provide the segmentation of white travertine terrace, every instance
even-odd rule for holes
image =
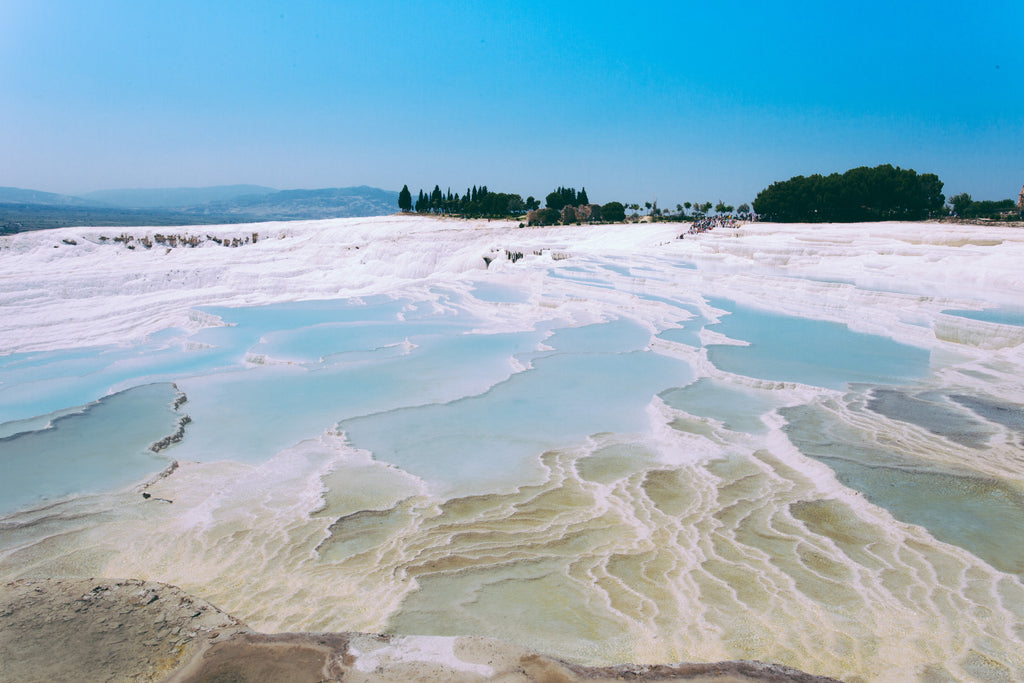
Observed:
[[[742,433],[651,398],[647,426],[635,433],[600,433],[538,455],[530,475],[499,490],[450,493],[359,448],[329,426],[258,464],[216,459],[187,463],[146,490],[174,505],[146,505],[134,489],[8,516],[0,536],[0,581],[28,575],[127,576],[176,584],[263,630],[353,631],[496,636],[573,661],[596,663],[760,659],[846,680],[1024,680],[1024,568],[1007,572],[876,505],[790,442],[781,412],[768,412],[763,433]],[[678,239],[679,223],[519,229],[513,223],[398,217],[189,228],[67,229],[0,237],[0,350],[7,354],[136,342],[171,327],[189,332],[222,323],[194,308],[387,295],[456,308],[477,318],[481,334],[626,319],[651,330],[650,351],[688,363],[694,374],[756,395],[780,408],[807,405],[865,443],[938,469],[1023,492],[1024,474],[1019,432],[994,426],[985,447],[969,449],[923,427],[866,411],[860,394],[728,373],[709,360],[706,345],[736,342],[706,328],[697,347],[655,336],[685,318],[671,297],[713,321],[725,314],[705,299],[719,297],[775,313],[830,321],[931,351],[931,366],[913,389],[980,396],[1010,407],[1024,405],[1024,327],[964,318],[943,311],[1024,306],[1024,229],[927,223],[828,225],[754,224]],[[479,283],[503,284],[524,294],[516,304],[481,301],[470,295]],[[196,247],[143,246],[158,233],[201,237]],[[208,240],[252,236],[258,240],[233,249]],[[529,364],[512,365],[508,375],[529,371]],[[463,298],[440,300],[438,288]]]

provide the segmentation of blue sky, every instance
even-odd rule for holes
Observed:
[[[586,187],[592,201],[657,202],[663,207],[689,201],[747,202],[776,179],[888,163],[940,175],[947,195],[967,191],[977,199],[1015,198],[1024,179],[1024,1],[740,2],[321,2],[101,0],[0,0],[0,185],[69,193],[125,187],[170,187],[252,183],[284,189],[370,185],[387,189],[449,187],[460,193],[471,185],[541,197],[559,185]]]

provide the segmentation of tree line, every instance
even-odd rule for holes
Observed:
[[[913,169],[904,170],[886,163],[875,168],[861,167],[851,169],[842,174],[799,176],[773,184],[758,194],[753,204],[754,211],[761,217],[778,222],[860,222],[886,220],[918,220],[941,215],[945,199],[942,193],[943,184],[934,173],[917,174]]]
[[[575,188],[558,187],[552,192],[547,195],[545,199],[545,207],[560,211],[566,206],[590,205],[590,202],[584,187],[578,194]]]
[[[531,225],[547,225],[604,222],[608,224],[627,221],[627,211],[632,211],[631,220],[639,220],[641,211],[645,206],[648,214],[658,220],[678,221],[704,217],[713,207],[711,202],[701,202],[678,204],[676,213],[660,209],[655,202],[625,204],[615,201],[604,204],[591,203],[585,187],[578,191],[573,187],[559,186],[545,197],[543,209],[540,202],[531,195],[524,200],[519,194],[492,192],[485,185],[468,187],[464,195],[453,193],[450,188],[443,192],[438,184],[429,194],[420,189],[415,201],[406,183],[399,194],[398,203],[400,211],[474,218],[503,218],[524,216]],[[732,213],[734,208],[719,201],[715,208],[718,213]],[[744,214],[750,210],[748,204],[740,204],[739,211]],[[693,208],[692,216],[686,212]]]
[[[961,193],[950,198],[950,209],[953,216],[961,218],[1012,219],[1024,220],[1024,208],[1011,199],[1000,200],[996,201],[990,200],[974,200],[969,193]]]
[[[1021,210],[1012,200],[976,201],[965,193],[954,196],[946,207],[942,181],[934,173],[920,173],[886,164],[873,167],[856,167],[841,174],[798,176],[774,183],[758,194],[751,207],[744,203],[735,208],[723,202],[688,202],[676,205],[676,211],[664,210],[655,202],[625,204],[613,201],[603,205],[590,203],[586,190],[560,186],[545,197],[545,208],[540,208],[540,201],[531,196],[524,200],[519,194],[491,192],[486,186],[472,186],[462,196],[450,190],[443,192],[437,184],[429,194],[421,189],[415,203],[407,185],[402,187],[398,201],[401,211],[489,218],[526,217],[528,224],[539,225],[627,221],[627,211],[632,211],[629,220],[640,220],[640,211],[645,208],[649,219],[665,221],[692,221],[709,215],[713,207],[717,214],[738,216],[741,221],[762,219],[779,222],[865,222],[891,220],[919,220],[948,215],[970,218],[1024,219]]]
[[[398,203],[400,211],[442,215],[456,215],[473,218],[497,218],[520,215],[529,210],[539,207],[539,201],[530,196],[525,200],[518,194],[492,192],[485,186],[472,186],[462,195],[452,192],[450,188],[444,193],[437,184],[431,193],[426,193],[421,189],[414,203],[408,185],[404,185],[399,194]]]
[[[414,201],[408,185],[404,185],[399,194],[398,203],[400,211],[427,214],[459,216],[470,218],[506,218],[526,215],[533,224],[553,224],[561,222],[597,222],[601,221],[612,222],[624,220],[625,214],[623,204],[616,202],[608,203],[608,217],[602,218],[601,206],[590,204],[585,188],[579,191],[570,187],[559,187],[545,197],[545,208],[541,208],[541,202],[532,196],[522,199],[521,194],[492,192],[485,185],[468,187],[464,195],[453,193],[450,188],[445,193],[437,184],[429,194],[421,189]]]

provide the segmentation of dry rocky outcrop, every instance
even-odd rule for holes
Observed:
[[[359,633],[305,633],[261,634],[250,629],[239,620],[176,587],[151,581],[95,579],[24,579],[0,585],[0,682],[53,681],[57,680],[164,681],[171,683],[195,683],[202,681],[262,682],[371,681],[586,681],[669,680],[726,683],[743,681],[821,683],[833,681],[785,667],[757,662],[733,662],[647,666],[586,667],[559,661],[511,644],[480,637],[395,636]]]

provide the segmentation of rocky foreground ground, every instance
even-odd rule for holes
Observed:
[[[356,633],[257,633],[237,619],[171,585],[139,580],[80,579],[15,580],[0,587],[0,681],[146,681],[239,683],[253,681],[299,682],[338,681],[546,681],[557,682],[631,680],[742,681],[793,681],[809,683],[834,680],[775,665],[752,662],[650,666],[585,667],[562,662],[507,643],[479,637],[396,636]]]

